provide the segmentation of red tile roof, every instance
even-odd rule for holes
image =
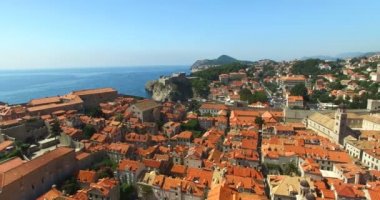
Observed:
[[[78,174],[77,179],[79,182],[86,183],[94,183],[96,180],[96,173],[95,171],[85,170],[80,170]]]
[[[110,193],[111,190],[118,185],[118,181],[114,180],[115,179],[103,178],[105,179],[101,179],[96,183],[91,183],[90,186],[90,190],[96,190],[101,193],[104,197],[109,197]]]
[[[172,137],[179,138],[190,139],[192,137],[193,133],[190,131],[184,131],[182,132],[177,135],[176,135]]]
[[[68,154],[73,153],[73,149],[64,147],[60,147],[56,149],[36,158],[30,161],[24,163],[16,167],[9,170],[5,173],[5,177],[3,177],[3,179],[0,183],[3,187],[9,184],[11,184],[21,178],[24,177],[29,174],[34,172],[37,169],[48,164],[49,163],[59,159],[60,158]]]
[[[201,109],[216,110],[226,110],[229,108],[226,105],[222,104],[207,103],[203,103],[200,108]]]
[[[7,148],[13,145],[14,142],[10,140],[6,140],[8,141],[1,142],[0,145],[0,152],[6,150],[6,148]]]
[[[107,147],[108,151],[117,152],[121,154],[125,154],[129,151],[130,147],[130,145],[125,143],[112,143]]]
[[[4,161],[0,163],[0,173],[6,172],[23,164],[25,162],[18,157],[15,157],[9,160],[5,161]]]
[[[171,173],[180,174],[185,175],[187,167],[183,165],[174,164],[172,168],[171,169]]]
[[[191,181],[192,181],[203,186],[207,186],[210,187],[212,182],[212,177],[213,173],[214,172],[203,169],[193,168],[188,168],[187,171],[186,180]]]
[[[142,163],[138,161],[130,160],[124,159],[126,160],[121,160],[118,166],[118,170],[124,171],[125,170],[131,171],[135,172],[143,166],[143,164]]]
[[[47,192],[36,199],[37,200],[55,200],[62,196],[62,192],[61,192],[55,188],[50,189],[48,192]]]
[[[142,162],[145,166],[151,168],[155,168],[157,169],[161,167],[162,162],[160,161],[159,161],[152,159],[143,159]]]

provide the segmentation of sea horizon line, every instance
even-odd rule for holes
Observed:
[[[171,65],[160,64],[156,65],[135,65],[115,66],[88,66],[60,67],[44,67],[26,68],[28,67],[20,68],[10,68],[12,69],[0,68],[1,73],[2,72],[8,72],[27,71],[32,71],[39,70],[50,71],[61,70],[65,70],[76,69],[74,70],[81,69],[104,69],[111,68],[109,69],[124,68],[147,68],[158,67],[162,68],[167,67],[189,67],[189,70],[191,65]]]

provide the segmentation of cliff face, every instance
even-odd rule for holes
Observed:
[[[152,84],[152,82],[147,86],[146,87],[147,91],[148,91],[151,93],[152,97],[155,101],[160,101],[171,100],[171,97],[174,90],[173,85],[169,84],[167,84],[165,85],[157,81],[153,82]]]
[[[190,80],[185,77],[172,77],[165,79],[161,79],[153,81],[150,81],[146,83],[145,88],[147,91],[151,93],[153,99],[157,101],[163,101],[167,100],[172,101],[177,101],[179,100],[184,101],[192,97],[192,93],[193,94]]]

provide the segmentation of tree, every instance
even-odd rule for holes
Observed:
[[[346,104],[345,99],[344,101],[343,96],[339,96],[334,102],[335,105]]]
[[[186,78],[184,79],[180,78],[182,79],[172,79],[171,82],[173,84],[171,84],[174,90],[171,95],[171,100],[174,101],[184,101],[192,97],[193,97],[192,82],[191,80]]]
[[[200,126],[199,121],[195,119],[190,119],[192,120],[188,120],[186,123],[182,123],[181,126],[181,130],[182,130],[186,131],[184,130],[191,131],[193,133],[193,137],[196,138],[198,138],[202,136],[203,135],[203,131],[201,127]]]
[[[18,148],[19,148],[22,154],[27,154],[28,152],[28,150],[31,145],[29,144],[22,143]]]
[[[155,195],[153,193],[152,187],[148,185],[140,185],[139,188],[140,186],[140,190],[143,197],[143,199],[152,199],[148,197],[151,195]]]
[[[195,93],[195,95],[197,95],[203,98],[207,98],[209,94],[209,81],[208,81],[204,79],[200,78],[198,79],[192,79],[191,84],[193,89]]]
[[[114,176],[114,174],[112,168],[107,166],[108,167],[104,167],[100,169],[97,173],[99,179],[104,178],[113,178]]]
[[[304,84],[298,84],[296,85],[290,90],[290,94],[293,96],[306,96],[307,94],[307,89]]]
[[[304,84],[298,84],[294,86],[290,91],[290,95],[295,96],[302,96],[306,102],[309,98],[308,97],[308,91]]]
[[[288,175],[292,175],[292,176],[296,175],[300,175],[300,173],[299,173],[297,165],[293,162],[289,162],[291,163],[287,163],[284,167],[283,172],[283,174]]]
[[[268,100],[267,96],[264,91],[255,91],[252,96],[251,101],[248,103],[263,102],[268,102]]]
[[[367,95],[364,95],[360,96],[355,96],[352,98],[352,102],[349,103],[349,108],[352,109],[363,109],[367,107],[367,99],[368,99]]]
[[[90,139],[95,132],[96,134],[96,130],[93,125],[87,124],[83,129],[83,133],[85,138],[88,139]]]
[[[243,89],[239,91],[240,99],[243,101],[248,101],[249,104],[254,103],[259,101],[260,102],[267,102],[268,100],[267,96],[266,96],[265,92],[261,91],[256,91],[253,93],[248,89]]]
[[[265,65],[263,68],[263,73],[260,75],[263,77],[272,77],[276,75],[276,71],[272,65]]]
[[[276,83],[268,82],[264,82],[264,86],[272,92],[276,92],[278,87],[279,87]]]
[[[61,188],[63,190],[67,193],[67,194],[72,195],[76,193],[76,191],[80,189],[80,186],[76,178],[74,177],[73,177],[70,179],[65,181]]]
[[[328,87],[332,90],[340,90],[344,88],[344,86],[338,81],[334,82],[332,82],[328,84]]]
[[[281,175],[281,169],[280,165],[271,163],[265,163],[263,166],[265,171],[267,172],[265,173],[280,173]]]
[[[250,66],[240,63],[230,63],[232,64],[227,64],[221,65],[217,67],[213,67],[203,70],[192,73],[191,76],[199,77],[199,78],[210,81],[218,80],[220,74],[228,73],[232,72],[236,72],[240,70],[241,69],[245,69],[249,67]]]
[[[109,168],[112,170],[110,171],[115,170],[116,170],[116,169],[118,165],[118,163],[114,161],[109,158],[105,159],[104,158],[101,162],[94,164],[96,165],[91,166],[91,169],[95,170],[99,170],[103,168]]]
[[[194,119],[191,119],[186,122],[188,123],[182,123],[181,125],[181,129],[184,130],[200,130],[200,126],[198,120]]]
[[[121,122],[125,119],[124,118],[123,114],[119,113],[117,113],[115,117],[115,120],[119,122]]]
[[[123,183],[120,188],[120,199],[137,199],[137,195],[136,188],[132,185],[125,183]]]
[[[318,65],[322,62],[322,60],[316,59],[306,59],[308,60],[301,61],[297,61],[293,66],[291,70],[291,71],[293,74],[310,75],[318,75],[323,73],[323,71],[319,69]]]
[[[310,96],[310,102],[314,103],[318,103],[318,99],[321,102],[325,103],[329,102],[333,102],[335,98],[334,97],[330,97],[329,93],[325,90],[315,90],[317,91],[313,91],[313,92]]]
[[[191,100],[188,104],[188,111],[190,111],[198,113],[199,111],[200,106],[201,106],[199,102],[195,100]]]
[[[59,135],[60,137],[60,135],[62,131],[61,127],[60,126],[59,121],[56,119],[55,119],[52,124],[51,127],[51,133],[55,138],[56,140]]]
[[[4,154],[0,154],[0,162],[7,159],[15,157],[19,157],[19,158],[23,159],[23,155],[20,149],[18,148],[14,148],[13,150],[9,152]]]
[[[263,124],[264,124],[264,119],[263,121],[262,117],[258,116],[260,117],[256,117],[255,120],[255,124],[257,124],[259,128],[260,129],[261,129]]]
[[[249,101],[252,97],[251,98],[252,94],[252,93],[249,89],[243,88],[245,89],[241,89],[239,93],[240,97],[240,100],[245,101]]]
[[[93,107],[85,110],[85,114],[92,117],[103,117],[103,112],[102,112],[100,107]]]

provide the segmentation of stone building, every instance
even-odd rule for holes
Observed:
[[[62,110],[66,111],[71,110],[82,110],[83,108],[83,103],[82,99],[75,95],[68,94],[70,95],[51,97],[30,100],[27,107],[27,113],[28,113],[33,116],[36,116],[47,115],[57,111],[62,111]]]
[[[332,118],[327,115],[321,114],[323,113],[316,112],[308,117],[306,119],[306,124],[307,128],[314,130],[314,131],[323,136],[324,136],[337,143],[342,144],[345,137],[351,135],[355,137],[356,136],[354,132],[348,125],[348,122],[346,110],[343,108],[339,108],[335,113],[334,118]]]
[[[130,160],[128,159],[124,159],[126,160],[121,160],[118,165],[117,174],[117,176],[122,183],[133,184],[135,184],[138,180],[142,173],[145,169],[145,167],[143,163],[139,161]]]
[[[303,98],[302,96],[289,96],[287,97],[286,106],[289,108],[302,108],[304,107],[304,103]]]
[[[368,99],[367,102],[367,110],[372,111],[380,111],[380,100],[378,100]]]
[[[97,88],[99,89],[95,89],[83,90],[73,91],[72,94],[78,96],[83,102],[84,108],[89,109],[87,108],[91,108],[98,107],[100,103],[103,103],[113,101],[118,97],[118,93],[115,89],[111,88]]]
[[[363,125],[362,129],[365,130],[380,130],[380,116],[372,115],[368,115],[363,117]]]
[[[299,75],[297,76],[286,76],[280,77],[279,82],[283,89],[287,89],[288,90],[299,84],[306,84],[306,79],[303,75]]]
[[[143,122],[152,122],[156,121],[160,119],[160,113],[159,108],[160,110],[161,105],[152,100],[143,100],[134,104],[128,108],[128,111],[132,112],[133,114]]]
[[[33,160],[22,163],[4,172],[0,173],[0,199],[35,199],[50,189],[53,185],[63,181],[74,173],[76,169],[76,157],[73,149],[61,147],[45,154]]]
[[[93,200],[119,200],[120,198],[120,189],[118,181],[114,180],[115,179],[103,178],[105,179],[101,179],[96,183],[91,183],[90,188],[87,193],[87,198]]]
[[[23,106],[16,105],[18,106],[16,106],[0,105],[0,121],[4,121],[16,119],[24,117],[26,114],[26,108]]]
[[[307,177],[295,177],[297,176],[292,177],[283,175],[268,175],[267,182],[269,187],[270,197],[271,200],[286,200],[309,199],[315,199],[315,188],[313,182]]]
[[[31,140],[32,141],[42,138],[48,134],[48,129],[43,120],[42,120],[38,118],[29,118],[25,117],[24,119],[6,121],[4,122],[0,122],[0,134],[4,134],[12,138],[14,138],[21,141]]]
[[[211,115],[216,116],[222,110],[228,110],[228,107],[226,105],[222,104],[207,103],[203,103],[199,109],[200,114],[203,115]]]

